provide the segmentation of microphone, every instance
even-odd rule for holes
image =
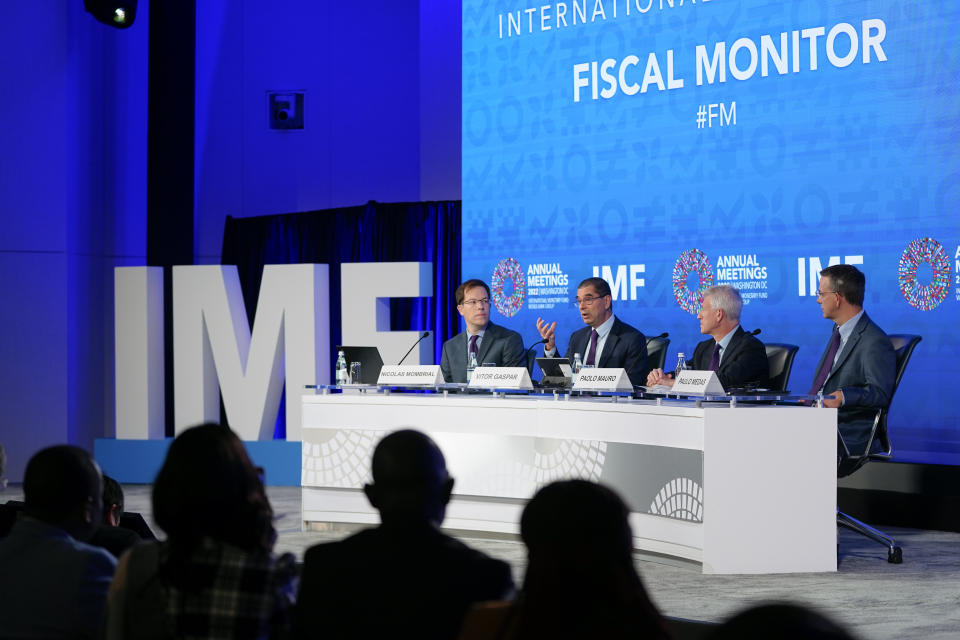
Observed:
[[[548,339],[543,337],[542,339],[534,343],[528,348],[526,350],[522,362],[525,364],[527,360],[527,357],[531,350],[542,344],[546,343]]]
[[[398,363],[398,366],[402,364],[405,359],[422,340],[430,335],[430,331],[424,331],[417,340],[411,347],[408,351]]]
[[[646,342],[647,346],[652,340],[659,339],[663,339],[668,337],[669,333],[667,332],[663,332],[662,334],[647,339]]]
[[[542,339],[532,344],[524,353],[522,361],[521,361],[523,366],[528,369],[529,374],[532,376],[533,374],[533,366],[527,367],[527,363],[528,357],[530,352],[538,346],[545,343],[549,340],[546,338],[542,338]],[[534,386],[540,386],[540,383],[538,381],[534,381]]]
[[[749,335],[751,335],[755,336],[760,334],[761,333],[761,329],[759,328],[757,328],[750,332],[749,331]]]

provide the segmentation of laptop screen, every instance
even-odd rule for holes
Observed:
[[[348,368],[351,362],[361,362],[361,384],[376,384],[383,364],[381,356],[377,347],[373,346],[338,346],[337,350],[343,350],[347,362]]]

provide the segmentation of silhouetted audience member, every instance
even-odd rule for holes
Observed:
[[[578,639],[587,638],[655,640],[671,637],[666,623],[649,598],[632,561],[632,533],[628,520],[629,511],[620,497],[609,488],[584,480],[554,482],[538,491],[524,509],[521,520],[521,536],[528,549],[528,565],[522,590],[516,603],[484,603],[472,609],[465,622],[460,639]]]
[[[5,477],[5,473],[7,461],[6,452],[4,447],[2,443],[0,443],[0,491],[2,491],[6,488],[7,484],[7,478]]]
[[[93,638],[100,627],[107,591],[116,566],[114,558],[105,550],[84,543],[100,520],[102,483],[101,474],[96,463],[86,451],[73,446],[61,445],[43,449],[30,459],[25,470],[23,488],[25,499],[24,515],[18,519],[7,537],[0,541],[0,638]]]
[[[153,512],[156,522],[168,535],[167,541],[137,545],[122,558],[108,600],[107,638],[257,638],[280,637],[288,631],[293,598],[295,563],[289,553],[277,560],[271,553],[276,537],[273,521],[273,513],[256,468],[252,464],[240,439],[226,427],[209,423],[183,431],[171,445],[153,488]]]
[[[103,478],[102,511],[102,520],[90,539],[90,544],[107,549],[114,557],[118,558],[127,550],[140,541],[140,536],[132,530],[119,526],[124,512],[124,497],[122,488],[118,482],[104,473]]]
[[[512,596],[513,582],[509,565],[470,548],[439,531],[455,480],[448,475],[442,452],[428,436],[410,429],[388,434],[375,448],[372,463],[373,484],[365,485],[364,491],[371,505],[380,512],[381,526],[360,532],[341,541],[313,546],[305,554],[296,614],[296,636],[323,638],[456,638],[464,615],[471,603]]]
[[[102,496],[103,518],[103,523],[114,527],[119,526],[124,510],[124,496],[122,488],[116,480],[108,475],[104,473],[103,478],[104,487]]]
[[[854,636],[824,615],[811,609],[791,603],[768,603],[746,609],[721,625],[708,637],[712,640],[854,640]]]
[[[0,505],[0,538],[4,537],[8,534],[14,523],[18,514],[18,510],[15,501],[9,501],[4,505]],[[7,485],[7,480],[5,476],[5,472],[7,461],[4,445],[0,443],[0,491],[3,491]]]

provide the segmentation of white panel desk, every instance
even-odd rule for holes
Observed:
[[[386,432],[409,426],[430,434],[443,450],[456,484],[444,527],[517,534],[521,508],[538,487],[557,478],[584,477],[615,487],[630,505],[635,548],[701,562],[705,573],[763,573],[836,571],[836,410],[823,408],[717,404],[669,403],[660,406],[648,401],[464,395],[347,393],[303,396],[303,522],[378,522],[360,487],[368,480],[372,448]]]

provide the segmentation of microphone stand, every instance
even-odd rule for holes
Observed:
[[[406,358],[412,351],[422,340],[430,335],[430,331],[424,331],[418,339],[411,347],[408,351],[399,362],[397,366],[401,365]]]

